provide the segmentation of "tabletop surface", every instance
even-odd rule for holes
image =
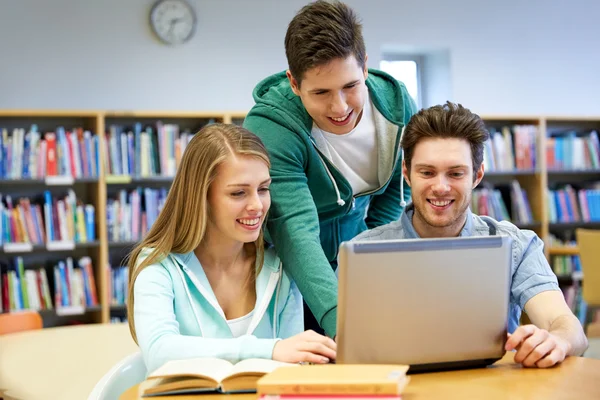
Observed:
[[[132,338],[127,324],[120,324],[90,324],[50,328],[9,334],[0,336],[0,392],[5,389],[16,398],[30,400],[46,399],[77,400],[86,399],[96,384],[109,369],[127,355],[139,350]]]
[[[503,399],[519,400],[524,399],[600,399],[600,360],[578,357],[569,357],[560,365],[547,369],[524,368],[514,362],[514,353],[509,352],[499,361],[490,367],[475,369],[432,373],[412,374],[410,382],[403,393],[402,400],[423,399],[484,399],[488,400]],[[230,400],[256,400],[256,394],[221,395],[215,394],[195,395],[161,396],[160,400],[224,400],[225,396]],[[138,384],[124,392],[119,400],[137,400],[142,398],[138,396]]]

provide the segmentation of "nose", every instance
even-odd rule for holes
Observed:
[[[440,195],[445,194],[450,191],[450,186],[448,182],[448,178],[443,174],[439,174],[436,178],[436,179],[432,187],[432,189],[435,195]]]
[[[338,117],[346,114],[347,108],[347,104],[346,97],[343,91],[339,91],[334,93],[331,102],[330,107],[331,113]]]
[[[247,209],[250,212],[257,213],[263,210],[263,204],[260,197],[258,193],[254,193],[248,200]]]

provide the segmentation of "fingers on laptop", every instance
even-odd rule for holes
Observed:
[[[327,363],[331,360],[335,360],[336,356],[336,344],[329,338],[310,330],[301,333],[290,338],[277,342],[273,352],[273,359],[286,362],[312,363],[319,364]]]
[[[300,335],[304,335],[306,340],[303,344],[303,350],[311,353],[315,355],[320,355],[327,358],[327,362],[330,360],[335,360],[336,356],[337,346],[335,342],[330,338],[326,336],[317,333],[311,330],[309,330]]]
[[[533,325],[523,325],[525,326],[520,326],[516,329],[512,335],[510,335],[506,343],[505,348],[508,352],[518,348],[525,339],[533,334],[536,327]]]

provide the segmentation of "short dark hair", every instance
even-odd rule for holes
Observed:
[[[285,48],[289,69],[292,75],[300,84],[306,71],[314,67],[324,65],[337,58],[346,58],[350,55],[354,55],[360,67],[364,69],[366,56],[365,44],[362,34],[362,27],[355,12],[343,2],[318,0],[303,7],[289,23],[285,38]]]
[[[410,174],[412,157],[416,146],[420,140],[428,138],[452,138],[463,139],[470,143],[474,175],[483,162],[484,143],[491,137],[482,119],[477,115],[461,105],[447,101],[444,105],[438,105],[425,109],[420,110],[417,114],[413,115],[406,127],[402,136],[401,145],[404,152],[404,158],[407,168]]]

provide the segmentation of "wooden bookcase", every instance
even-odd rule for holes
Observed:
[[[5,253],[0,246],[0,262],[6,263],[17,254],[33,262],[86,255],[92,258],[97,292],[99,297],[99,307],[87,309],[80,315],[61,317],[50,311],[42,312],[46,326],[60,325],[70,318],[83,322],[108,323],[112,317],[125,316],[125,306],[113,306],[109,297],[109,277],[107,266],[121,263],[127,254],[135,246],[135,241],[108,241],[107,202],[118,190],[135,188],[141,186],[156,188],[169,187],[173,177],[157,176],[146,178],[105,174],[105,146],[100,146],[100,169],[97,179],[82,179],[56,186],[49,186],[44,179],[30,180],[0,180],[0,191],[3,195],[20,196],[34,195],[45,190],[59,191],[69,187],[95,207],[97,241],[76,246],[73,250],[49,251],[43,246],[34,246],[32,251],[21,254]],[[546,162],[546,144],[549,136],[561,131],[570,130],[595,129],[600,131],[600,117],[580,118],[541,116],[513,116],[490,115],[482,116],[487,126],[498,128],[515,125],[533,125],[537,126],[536,149],[536,168],[531,170],[493,171],[486,172],[484,181],[494,185],[509,185],[515,178],[527,193],[535,223],[519,226],[535,231],[547,244],[550,234],[560,235],[569,233],[579,226],[600,228],[600,222],[559,224],[550,223],[546,190],[556,184],[600,182],[600,170],[570,171],[550,171]],[[157,121],[176,124],[182,128],[195,132],[210,121],[241,124],[245,115],[244,111],[203,112],[134,111],[0,110],[0,128],[6,128],[10,133],[13,128],[28,128],[35,123],[41,132],[54,131],[57,126],[73,127],[80,126],[90,130],[104,142],[106,132],[112,124],[128,127],[138,122],[151,125]],[[577,255],[577,247],[547,246],[545,250],[548,258],[557,255]]]
[[[107,198],[120,188],[131,188],[139,186],[160,187],[169,187],[173,177],[158,176],[147,178],[138,178],[130,176],[116,176],[106,174],[104,146],[100,146],[99,151],[100,158],[97,178],[67,179],[56,182],[44,179],[0,179],[0,194],[15,197],[35,197],[47,190],[54,194],[63,192],[70,189],[76,193],[77,197],[95,207],[96,240],[89,243],[75,244],[74,248],[55,250],[48,250],[46,245],[34,245],[21,251],[0,246],[0,263],[8,264],[17,256],[23,257],[25,268],[44,265],[47,269],[49,263],[71,257],[75,259],[86,255],[92,258],[94,277],[99,304],[97,307],[89,307],[65,314],[57,312],[55,304],[53,310],[40,311],[44,321],[44,326],[55,326],[70,323],[109,323],[112,316],[125,316],[125,305],[113,306],[109,298],[109,276],[107,268],[112,259],[120,262],[134,246],[136,242],[109,242],[107,230]],[[126,111],[34,110],[0,110],[0,129],[6,128],[10,136],[15,128],[29,129],[33,124],[37,125],[39,133],[54,132],[60,125],[68,129],[80,126],[98,136],[100,143],[104,142],[106,129],[113,124],[128,126],[138,122],[148,126],[159,122],[176,124],[194,133],[209,122],[241,123],[246,113],[233,111],[218,112]],[[50,290],[53,295],[54,289],[50,280]]]

